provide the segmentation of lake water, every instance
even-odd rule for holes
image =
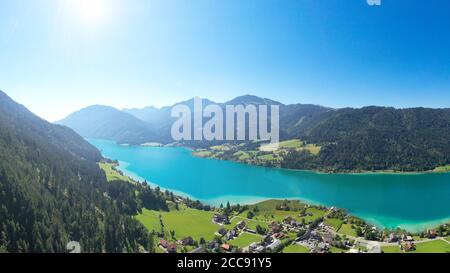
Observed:
[[[398,226],[412,231],[416,231],[450,221],[450,173],[408,174],[321,174],[313,172],[277,169],[254,166],[233,162],[194,157],[188,149],[178,147],[174,148],[122,146],[110,141],[89,139],[89,141],[99,149],[105,157],[120,160],[120,170],[137,179],[146,180],[150,183],[216,206],[226,202],[248,204],[267,199],[276,198],[298,199],[316,204],[345,208],[351,213],[381,227],[394,228]]]

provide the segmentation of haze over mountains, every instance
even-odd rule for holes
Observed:
[[[119,110],[111,107],[97,105],[88,107],[80,110],[70,115],[64,119],[55,123],[70,127],[76,131],[82,136],[90,138],[100,138],[112,140],[122,144],[142,144],[148,142],[158,142],[166,144],[173,142],[170,132],[171,127],[176,119],[171,117],[171,111],[172,107],[182,104],[188,106],[193,112],[194,104],[194,99],[182,102],[169,107],[163,107],[159,109],[151,106],[140,109],[135,108]],[[223,108],[227,105],[280,105],[280,120],[281,134],[283,138],[289,138],[296,132],[301,123],[308,121],[318,115],[332,110],[333,109],[314,105],[301,104],[285,105],[279,102],[272,100],[249,95],[245,95],[231,100],[224,103],[217,103],[203,98],[203,107],[212,104],[217,104]],[[290,128],[284,131],[283,128]]]
[[[438,109],[420,108],[400,109],[371,106],[358,109],[350,108],[336,109],[310,104],[294,104],[286,105],[269,99],[246,95],[218,105],[257,105],[264,104],[280,106],[280,140],[299,139],[322,146],[319,156],[292,153],[290,159],[284,166],[291,168],[337,170],[401,170],[416,171],[429,170],[439,166],[450,164],[450,108]],[[113,140],[123,144],[141,144],[151,142],[157,142],[165,144],[173,142],[169,131],[175,119],[170,116],[172,107],[133,109],[120,110],[104,106],[91,106],[77,112],[58,122],[73,129],[85,137]],[[215,145],[222,142],[187,142],[187,146],[204,147]],[[193,99],[182,103],[193,109]],[[214,102],[204,99],[204,106]]]

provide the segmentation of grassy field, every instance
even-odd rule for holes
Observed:
[[[310,213],[313,215],[308,215],[304,217],[299,217],[297,218],[301,221],[302,218],[304,218],[306,223],[312,222],[313,221],[319,218],[324,216],[326,213],[327,212],[313,207],[311,208],[306,209],[306,213],[308,214]]]
[[[336,231],[340,229],[343,223],[343,221],[339,219],[329,218],[325,219],[324,222],[325,224],[330,226]]]
[[[309,248],[308,248],[305,246],[297,244],[293,244],[288,246],[283,249],[283,253],[308,253],[310,252]]]
[[[400,247],[401,246],[395,245],[391,246],[382,246],[381,248],[384,254],[385,253],[403,253],[403,252]]]
[[[303,141],[296,139],[292,139],[294,140],[289,140],[278,143],[274,143],[266,144],[260,146],[259,150],[263,152],[272,152],[276,151],[280,149],[295,149],[304,148],[308,146]]]
[[[175,210],[172,205],[170,212],[160,211],[156,211],[144,209],[142,213],[136,216],[136,219],[143,223],[146,228],[160,233],[161,229],[160,217],[162,219],[164,232],[166,239],[170,239],[170,231],[174,229],[176,240],[181,239],[188,236],[192,236],[197,241],[202,237],[208,241],[212,240],[220,227],[212,222],[213,212],[197,210],[180,206],[180,210]],[[286,203],[281,200],[269,200],[249,207],[252,212],[256,206],[257,210],[253,219],[246,219],[248,211],[244,211],[241,215],[233,218],[230,225],[224,227],[229,230],[235,226],[241,221],[245,221],[248,228],[255,230],[257,225],[268,228],[268,223],[275,220],[282,221],[285,217],[290,216],[298,220],[302,219],[298,215],[300,210],[306,206],[298,201],[289,201]],[[246,233],[229,242],[237,247],[246,247],[252,243],[261,241],[262,236]],[[309,213],[313,215],[304,217],[309,221],[323,216],[326,212],[312,207],[305,210]],[[288,205],[292,211],[277,210],[276,207],[281,204]]]
[[[258,156],[258,160],[259,159],[267,161],[274,161],[278,160],[275,156],[274,154],[266,154],[268,155],[264,155]]]
[[[314,155],[318,155],[320,153],[321,147],[314,144],[308,144],[303,147],[297,148],[297,151],[301,151],[304,150],[308,151],[312,154]]]
[[[338,233],[346,235],[355,237],[357,236],[356,231],[352,228],[351,224],[342,224],[339,230],[338,229]]]
[[[450,244],[442,240],[434,240],[432,241],[420,243],[416,243],[416,249],[415,251],[407,252],[408,253],[450,253]],[[385,253],[405,253],[401,250],[400,246],[383,246],[381,250]]]
[[[212,221],[213,213],[184,207],[180,207],[180,210],[172,210],[168,212],[161,212],[144,209],[142,214],[137,215],[136,219],[140,221],[147,229],[151,230],[160,231],[161,227],[159,215],[161,215],[163,222],[166,236],[170,236],[169,233],[171,230],[175,230],[175,236],[177,239],[181,239],[185,237],[190,236],[198,241],[202,237],[206,240],[211,240],[215,237],[214,233],[219,230],[220,226],[213,223]]]
[[[333,253],[345,253],[349,250],[341,249],[333,246],[330,248],[330,252]]]
[[[291,140],[280,142],[279,145],[282,148],[298,148],[303,146],[304,144],[304,142],[297,139],[293,139],[295,140]]]
[[[313,214],[300,217],[299,214],[301,209],[305,208],[306,205],[297,201],[288,201],[287,204],[289,206],[289,210],[281,210],[277,209],[277,205],[282,205],[286,202],[282,200],[268,200],[262,202],[255,205],[250,206],[249,209],[239,215],[243,217],[247,217],[247,213],[250,211],[254,212],[255,216],[251,219],[268,223],[269,222],[276,221],[281,222],[287,217],[291,217],[297,221],[301,222],[304,218],[306,223],[310,222],[325,215],[326,211],[321,210],[314,207],[307,208],[306,211],[307,214]],[[258,209],[255,213],[255,206]]]
[[[228,241],[228,243],[234,246],[236,246],[240,248],[244,248],[255,242],[259,242],[264,238],[261,236],[257,235],[244,232],[243,232],[236,238],[230,241]]]
[[[249,159],[251,157],[247,152],[241,151],[239,151],[235,153],[234,156],[238,158],[238,160],[244,161],[245,160]]]
[[[132,183],[134,183],[134,181],[127,176],[124,176],[114,169],[114,165],[110,163],[99,163],[99,167],[105,172],[107,179],[107,181],[119,180],[126,181]]]
[[[416,250],[409,253],[450,253],[450,244],[442,240],[434,240],[432,241],[421,243],[417,243],[416,246]]]
[[[445,166],[439,167],[438,167],[433,170],[436,172],[450,172],[450,165]]]

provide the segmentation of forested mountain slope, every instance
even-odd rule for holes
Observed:
[[[139,119],[132,115],[119,110],[112,107],[99,105],[95,105],[80,110],[70,115],[57,123],[68,126],[73,129],[79,134],[84,137],[90,138],[109,139],[122,144],[141,144],[147,142],[158,141],[162,141],[156,129],[149,124]]]
[[[399,109],[380,107],[367,107],[360,109],[353,109],[349,108],[328,112],[317,118],[316,122],[310,124],[295,136],[311,143],[321,144],[322,150],[317,158],[304,153],[293,153],[284,160],[284,166],[292,168],[315,168],[333,170],[384,170],[419,171],[431,170],[439,166],[450,164],[450,109],[433,109],[421,108]]]
[[[147,248],[151,243],[147,232],[143,227],[118,207],[119,201],[110,196],[110,187],[106,180],[105,175],[95,163],[101,159],[100,152],[70,129],[49,123],[35,116],[24,107],[11,100],[7,95],[0,91],[0,248],[9,252],[65,252],[67,242],[72,241],[80,242],[83,252],[109,252],[138,251],[140,247]]]

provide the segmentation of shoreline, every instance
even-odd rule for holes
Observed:
[[[228,202],[233,205],[239,204],[242,205],[251,205],[270,200],[289,200],[298,201],[309,205],[322,206],[329,208],[334,206],[324,204],[316,201],[297,197],[279,197],[245,196],[222,196],[206,199],[198,198],[187,193],[172,189],[162,187],[156,183],[148,180],[135,173],[132,172],[127,169],[128,164],[125,162],[117,160],[119,164],[117,167],[125,175],[139,183],[143,183],[145,181],[150,185],[154,187],[158,187],[162,190],[168,190],[183,198],[188,198],[194,201],[197,200],[205,204],[217,207]],[[435,229],[442,225],[450,222],[450,217],[434,220],[415,223],[411,223],[407,221],[403,224],[392,227],[384,225],[378,221],[374,220],[374,218],[368,215],[360,215],[347,210],[346,208],[339,208],[346,210],[349,215],[359,218],[365,221],[365,222],[382,230],[388,230],[393,231],[397,229],[401,229],[411,233],[417,233],[424,232],[429,229]]]
[[[297,196],[283,196],[279,197],[275,196],[243,196],[239,195],[225,196],[219,196],[204,198],[198,198],[187,193],[168,188],[162,187],[156,182],[150,181],[133,172],[128,170],[126,162],[120,161],[119,169],[125,173],[128,176],[141,182],[146,181],[153,186],[157,186],[164,190],[169,190],[184,198],[188,198],[192,200],[200,200],[202,203],[214,206],[219,206],[220,203],[226,203],[228,200],[230,203],[249,204],[254,204],[262,201],[274,199],[282,200],[286,199],[291,200],[296,200],[313,205],[319,205],[328,207],[332,207],[334,204],[318,202]],[[377,215],[364,215],[353,212],[342,206],[335,206],[344,209],[350,214],[360,218],[372,225],[384,229],[388,229],[392,230],[398,227],[400,228],[405,227],[411,232],[422,231],[427,228],[435,228],[440,225],[447,222],[448,217],[437,219],[425,220],[416,222],[407,220],[403,221],[393,221],[392,225],[387,221],[377,221]],[[232,162],[238,164],[243,164],[254,167],[276,170],[287,170],[289,169],[277,168],[273,168],[243,163],[229,160],[205,158],[211,160],[216,160]],[[196,157],[190,153],[192,153],[192,149],[184,146],[178,146],[175,148],[182,148],[189,156]],[[324,174],[329,174],[327,173],[319,173],[315,171],[307,170],[291,170],[297,172],[302,172]],[[375,174],[376,175],[380,174],[380,172],[370,172],[369,175]],[[366,173],[355,173],[351,175],[363,175]],[[401,174],[392,172],[387,174]],[[411,173],[400,173],[406,175]]]
[[[235,160],[230,160],[224,159],[205,156],[200,156],[195,154],[196,152],[194,148],[182,146],[177,146],[183,148],[184,148],[190,151],[193,157],[215,160],[226,161],[258,167],[274,169],[287,170],[291,171],[308,172],[318,174],[325,174],[330,175],[328,174],[343,175],[367,175],[374,174],[397,175],[415,175],[438,174],[445,174],[450,173],[450,169],[445,171],[437,171],[433,170],[423,171],[404,171],[384,170],[374,171],[362,170],[336,171],[328,171],[330,172],[320,170],[312,169],[296,169],[279,167],[273,166],[271,167],[244,162]],[[446,167],[445,165],[441,167]]]
[[[135,145],[127,144],[116,144],[126,147],[137,146],[135,147],[156,148],[177,148],[175,147],[183,148],[191,152],[192,156],[199,158],[218,160],[238,163],[257,167],[261,167],[266,168],[287,170],[292,171],[309,172],[317,174],[325,174],[348,175],[364,175],[375,174],[398,175],[414,175],[437,174],[445,174],[450,173],[450,165],[436,167],[439,168],[445,168],[445,170],[443,171],[430,170],[426,171],[405,171],[383,170],[377,170],[373,171],[365,170],[357,170],[335,171],[325,171],[318,169],[297,169],[278,167],[274,166],[270,167],[254,164],[244,162],[236,160],[230,160],[211,157],[205,156],[200,156],[195,154],[198,149],[193,147],[180,145],[173,143],[165,145],[160,143],[150,143],[153,145],[147,145],[148,143],[139,144]]]

